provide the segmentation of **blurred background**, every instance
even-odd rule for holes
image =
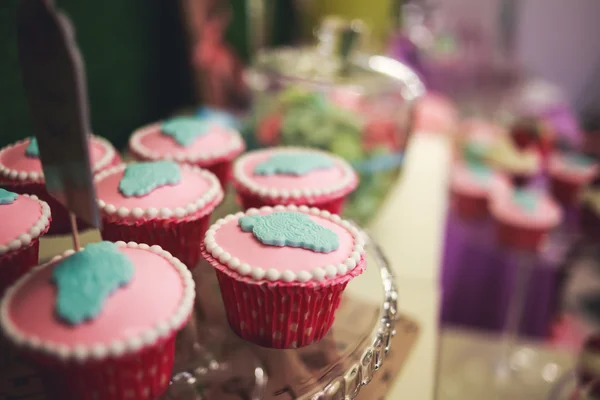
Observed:
[[[597,356],[595,347],[583,347],[586,340],[596,339],[600,321],[600,219],[598,165],[600,154],[600,1],[592,0],[209,0],[92,2],[57,0],[56,5],[72,18],[86,65],[93,131],[126,152],[130,133],[140,126],[203,106],[225,109],[237,117],[249,148],[284,144],[305,145],[329,150],[350,160],[361,176],[361,185],[345,209],[348,216],[373,229],[389,256],[406,294],[406,312],[416,316],[422,332],[412,358],[391,380],[402,387],[386,394],[391,400],[402,394],[411,399],[479,399],[491,392],[501,399],[598,398],[586,379],[574,374],[581,355]],[[15,24],[16,0],[3,0],[0,10],[0,148],[32,134],[32,125],[19,70]],[[496,180],[520,196],[535,194],[531,212],[503,207],[504,196],[496,194]],[[503,381],[497,367],[508,368],[510,379]],[[544,236],[531,240],[531,228]],[[352,59],[363,69],[345,64]],[[413,245],[399,244],[411,238]]]

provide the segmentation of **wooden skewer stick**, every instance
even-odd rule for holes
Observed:
[[[79,251],[80,249],[80,243],[78,230],[77,225],[77,221],[76,216],[73,212],[69,214],[70,218],[71,229],[73,242],[73,247],[75,251]]]

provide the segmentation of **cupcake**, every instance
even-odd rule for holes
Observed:
[[[458,162],[453,166],[450,186],[453,204],[458,215],[466,219],[478,219],[486,217],[489,213],[488,208],[488,201],[491,189],[505,178],[500,174],[483,164]]]
[[[207,169],[217,176],[224,188],[229,179],[232,161],[245,150],[245,144],[239,133],[232,125],[227,123],[225,117],[220,114],[220,119],[215,116],[202,118],[187,116],[181,116],[146,126],[135,131],[129,140],[129,148],[133,157],[140,161],[174,160],[178,162],[190,164]]]
[[[358,176],[347,162],[337,156],[318,150],[296,147],[281,147],[250,152],[239,158],[234,165],[233,182],[243,209],[260,207],[264,205],[292,204],[299,205],[310,205],[337,214],[341,213],[346,196],[352,192],[358,185]]]
[[[490,211],[497,223],[497,236],[500,243],[510,247],[530,251],[537,251],[545,238],[548,232],[560,224],[562,215],[561,210],[551,197],[543,193],[530,189],[514,188],[507,186],[500,186],[491,192],[490,203]]]
[[[364,238],[359,230],[336,215],[324,210],[292,205],[286,206],[280,205],[273,208],[268,206],[231,215],[219,220],[208,230],[204,241],[203,254],[207,261],[215,268],[229,324],[235,333],[246,340],[264,347],[279,348],[293,348],[305,346],[316,342],[323,338],[331,327],[344,290],[349,281],[363,272],[366,267]]]
[[[47,203],[38,199],[35,195],[20,195],[0,188],[0,218],[2,222],[0,226],[0,297],[8,286],[38,263],[39,238],[48,231],[51,219],[50,209]]]
[[[157,161],[126,164],[121,164],[97,174],[95,179],[96,191],[103,224],[101,232],[103,239],[113,241],[135,241],[160,246],[174,255],[190,268],[194,267],[200,259],[200,245],[209,224],[210,215],[223,198],[223,192],[218,180],[211,172],[189,165],[181,165],[171,161]]]
[[[487,158],[491,165],[508,175],[512,179],[514,184],[518,186],[523,186],[527,184],[541,172],[541,158],[538,151],[532,148],[528,148],[523,150],[513,144],[508,135],[501,135],[495,143]]]
[[[461,124],[459,131],[462,137],[459,143],[459,149],[461,153],[461,157],[470,162],[484,162],[487,158],[493,148],[496,141],[503,133],[502,129],[498,126],[484,120],[476,119],[468,119]]]
[[[0,149],[0,186],[17,193],[35,195],[47,202],[51,209],[53,218],[49,234],[65,234],[71,230],[68,210],[51,196],[46,191],[43,172],[37,145],[37,139],[33,138],[24,140]],[[95,136],[91,136],[89,149],[93,172],[95,173],[120,162],[120,157],[109,142],[102,138]]]
[[[8,289],[0,305],[0,327],[8,341],[27,360],[35,366],[49,398],[68,400],[93,400],[156,399],[167,389],[173,367],[175,335],[189,321],[195,298],[194,283],[190,273],[180,261],[159,247],[141,244],[100,242],[91,244],[77,253],[71,250],[47,263],[33,269]]]
[[[549,157],[548,170],[551,190],[554,197],[562,204],[571,205],[576,202],[583,188],[595,178],[598,173],[598,164],[592,159],[583,155],[574,153],[563,153],[555,152]]]

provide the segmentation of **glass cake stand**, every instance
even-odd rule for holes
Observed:
[[[197,284],[197,309],[193,320],[179,336],[175,368],[170,387],[161,400],[192,400],[217,399],[221,400],[290,399],[321,400],[330,399],[354,399],[363,386],[370,382],[375,371],[381,367],[390,348],[390,342],[395,332],[395,323],[397,319],[397,291],[391,269],[377,244],[368,237],[367,270],[348,285],[332,329],[321,342],[299,349],[280,350],[263,348],[241,340],[231,331],[227,325],[216,279],[212,268],[205,264],[200,264],[193,273]]]

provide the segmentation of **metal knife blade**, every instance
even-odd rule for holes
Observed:
[[[57,12],[51,2],[46,0],[20,0],[17,12],[18,49],[23,81],[32,117],[48,192],[75,215],[96,228],[100,227],[99,213],[95,200],[95,192],[92,177],[88,141],[90,130],[87,91],[83,60],[76,44],[73,27],[70,21],[64,14]]]

